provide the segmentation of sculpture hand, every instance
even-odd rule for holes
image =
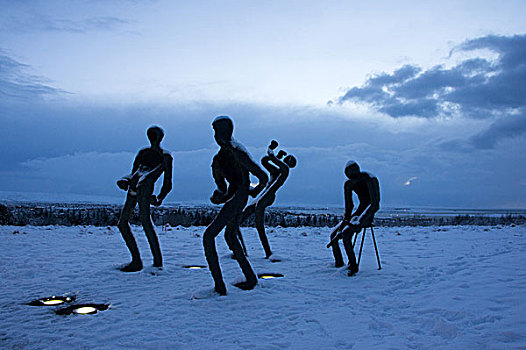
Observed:
[[[249,195],[254,198],[263,190],[263,187],[262,187],[258,185],[258,186],[249,189]]]
[[[117,186],[121,189],[125,191],[127,191],[129,187],[129,180],[125,178],[124,178],[117,180]]]
[[[287,155],[287,153],[285,151],[281,150],[280,150],[277,155],[278,160],[279,159],[283,159],[282,158]]]
[[[350,223],[351,225],[358,226],[360,225],[361,217],[362,216],[355,216],[351,218]]]
[[[210,198],[210,201],[214,204],[219,204],[224,203],[225,194],[219,190],[215,190]]]
[[[154,205],[155,206],[160,206],[162,202],[162,199],[158,199],[155,194],[154,196],[153,193],[150,198],[150,204]]]

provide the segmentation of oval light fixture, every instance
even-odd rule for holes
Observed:
[[[80,314],[92,314],[97,313],[98,309],[94,308],[96,307],[88,306],[85,306],[74,309],[73,308],[73,313]]]
[[[54,306],[61,305],[65,303],[69,303],[75,300],[77,296],[49,296],[51,297],[46,297],[34,300],[28,303],[28,305],[35,306]]]
[[[284,275],[279,273],[260,273],[262,274],[258,274],[258,278],[261,279],[269,279],[280,278],[284,277]]]
[[[90,303],[86,304],[79,304],[68,306],[68,307],[56,310],[54,311],[59,315],[65,315],[78,314],[82,315],[91,314],[95,314],[99,311],[103,311],[108,309],[110,305],[108,304],[97,304]]]
[[[185,267],[183,268],[190,269],[204,269],[208,267],[205,265],[186,265],[182,267]]]

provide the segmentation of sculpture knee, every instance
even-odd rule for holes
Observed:
[[[129,227],[129,222],[126,220],[122,220],[121,218],[118,222],[117,226],[118,228],[121,232],[127,230]]]
[[[228,247],[229,247],[230,250],[233,250],[233,244],[234,238],[232,233],[225,232],[225,233],[224,237]]]
[[[203,235],[203,245],[205,249],[206,249],[215,243],[215,236],[208,228]]]
[[[255,219],[256,223],[259,222],[264,222],[265,210],[265,208],[263,207],[259,207],[257,206],[255,210]]]

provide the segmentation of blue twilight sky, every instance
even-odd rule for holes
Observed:
[[[227,114],[235,120],[235,135],[259,160],[271,139],[276,139],[300,161],[278,197],[276,205],[342,205],[343,166],[351,158],[380,179],[383,206],[421,206],[491,208],[526,208],[526,3],[522,1],[483,2],[479,1],[176,1],[149,0],[91,1],[0,1],[0,192],[31,192],[124,198],[115,185],[115,180],[129,171],[136,151],[147,144],[145,129],[155,123],[165,128],[164,147],[174,152],[174,190],[167,199],[171,202],[206,202],[213,188],[210,170],[211,158],[216,151],[210,124],[216,115]]]

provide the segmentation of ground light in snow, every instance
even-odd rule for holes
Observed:
[[[183,268],[195,270],[200,269],[204,269],[208,267],[204,265],[186,265],[182,267],[185,267]]]
[[[28,305],[35,306],[54,306],[61,305],[65,303],[69,303],[75,300],[77,298],[74,296],[52,296],[48,297],[42,298],[29,302]]]
[[[59,315],[82,314],[82,315],[89,314],[95,314],[99,311],[104,311],[109,308],[109,304],[78,304],[76,305],[72,305],[65,308],[59,309],[54,311]]]
[[[258,278],[261,279],[270,279],[281,278],[285,276],[283,274],[275,273],[260,273],[262,274],[258,274]]]

